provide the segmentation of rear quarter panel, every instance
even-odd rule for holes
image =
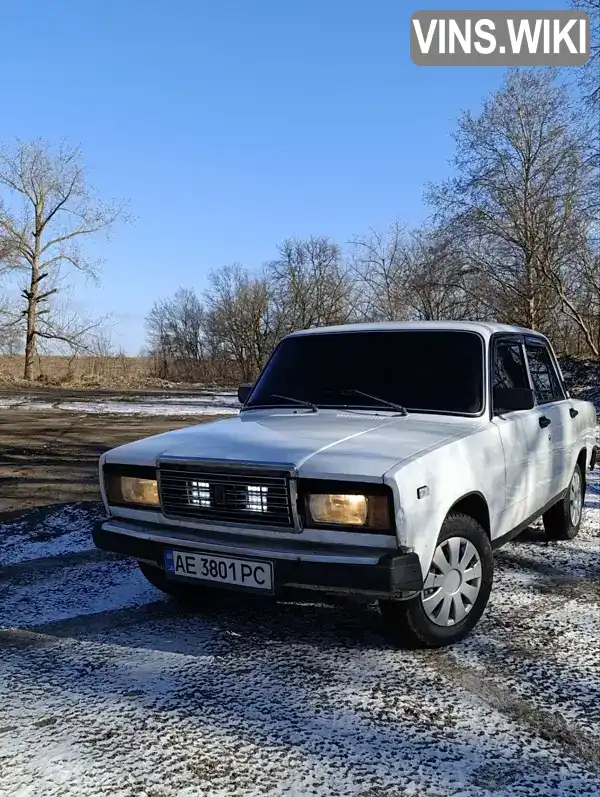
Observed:
[[[395,498],[397,535],[399,544],[419,554],[424,577],[428,571],[442,524],[450,509],[462,498],[472,493],[479,493],[487,503],[490,516],[492,539],[502,531],[497,525],[497,519],[505,507],[505,479],[504,456],[498,429],[494,424],[486,423],[472,433],[450,442],[439,448],[405,461],[385,474],[384,480],[392,489]],[[429,494],[424,498],[418,498],[417,490],[425,486],[429,487]]]

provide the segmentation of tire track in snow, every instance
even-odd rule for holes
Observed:
[[[81,637],[115,630],[130,625],[140,625],[155,620],[175,617],[179,618],[195,613],[187,610],[174,601],[170,601],[165,599],[136,606],[78,615],[70,618],[53,621],[30,627],[29,632],[37,634],[48,635],[53,637],[77,639]]]
[[[31,559],[7,565],[0,566],[0,583],[7,582],[17,583],[23,580],[29,580],[28,577],[50,572],[60,568],[77,566],[83,564],[117,560],[122,559],[120,555],[94,548],[89,550],[67,553],[54,556]]]
[[[492,669],[486,665],[485,674],[480,675],[471,667],[456,660],[451,653],[443,653],[419,652],[427,663],[439,669],[440,674],[458,684],[499,712],[560,748],[568,756],[583,762],[596,772],[600,772],[600,739],[591,738],[589,734],[570,726],[561,714],[537,707],[526,697],[500,685],[498,681],[504,674],[501,668]]]
[[[598,561],[587,567],[587,571],[593,574],[593,578],[585,578],[567,573],[561,568],[551,562],[541,561],[516,550],[502,549],[495,554],[498,563],[514,570],[529,570],[544,577],[536,584],[531,584],[533,588],[543,592],[561,592],[579,596],[589,599],[591,592],[595,598],[600,596],[600,553],[598,557]]]

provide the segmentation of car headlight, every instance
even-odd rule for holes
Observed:
[[[382,494],[311,493],[306,495],[307,520],[309,524],[354,526],[377,530],[386,530],[391,528],[390,509],[387,496]]]
[[[160,505],[157,480],[153,479],[113,474],[108,473],[105,479],[108,504],[126,504],[156,507]]]

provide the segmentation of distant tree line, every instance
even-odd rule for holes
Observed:
[[[371,230],[341,246],[325,235],[283,241],[273,259],[253,271],[235,263],[213,270],[204,293],[186,287],[155,303],[147,317],[147,345],[158,376],[176,380],[232,382],[253,380],[281,336],[295,329],[357,321],[470,319],[492,320],[525,326],[549,334],[562,355],[600,359],[600,173],[596,95],[583,95],[562,83],[559,76],[551,70],[509,70],[502,86],[488,98],[480,114],[462,113],[455,135],[454,178],[427,188],[426,196],[431,212],[425,225],[409,230],[399,219],[386,231]]]

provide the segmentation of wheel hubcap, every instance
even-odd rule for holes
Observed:
[[[480,591],[482,574],[481,558],[475,546],[467,539],[460,537],[452,537],[439,544],[435,551],[432,563],[424,585],[422,596],[422,604],[426,614],[433,623],[440,626],[450,626],[455,625],[465,618],[475,603]]]
[[[577,526],[581,518],[582,506],[582,500],[581,477],[578,471],[575,471],[571,482],[570,491],[570,518],[572,526]]]

